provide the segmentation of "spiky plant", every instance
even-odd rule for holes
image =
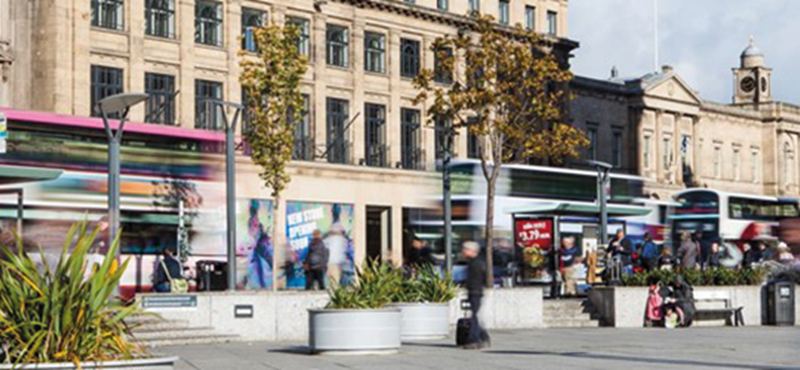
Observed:
[[[87,266],[86,258],[99,231],[89,233],[85,221],[72,226],[66,236],[58,262],[54,269],[48,265],[44,253],[40,251],[41,263],[37,263],[22,247],[20,237],[16,238],[18,252],[12,252],[9,245],[0,245],[0,363],[22,364],[29,363],[68,362],[76,363],[131,359],[144,356],[144,349],[130,340],[130,329],[123,320],[139,311],[135,306],[127,306],[117,297],[112,296],[128,263],[127,259],[120,266],[115,258],[107,258],[98,266]],[[119,246],[118,239],[113,242],[108,251],[108,256],[114,256]]]

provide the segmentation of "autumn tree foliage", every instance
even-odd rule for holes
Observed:
[[[295,123],[302,119],[304,100],[300,90],[301,80],[307,69],[307,57],[301,53],[298,47],[299,29],[293,25],[281,26],[274,25],[253,28],[253,37],[256,52],[242,52],[240,81],[244,90],[246,129],[242,132],[250,148],[250,155],[254,163],[261,168],[259,175],[267,188],[271,189],[274,200],[274,214],[277,214],[281,193],[291,180],[286,168],[292,157]],[[278,218],[273,216],[273,231],[276,236],[280,235],[275,224]]]
[[[437,62],[435,68],[422,71],[413,81],[418,91],[414,104],[428,103],[428,121],[431,125],[438,119],[451,120],[453,130],[463,127],[478,138],[482,172],[486,181],[486,207],[485,238],[487,266],[487,284],[493,284],[492,261],[494,230],[494,201],[497,181],[502,164],[510,162],[524,162],[534,157],[557,165],[562,164],[569,158],[578,156],[578,149],[589,144],[582,132],[568,124],[565,111],[570,95],[565,87],[572,78],[571,72],[562,68],[554,56],[543,51],[540,36],[519,26],[512,28],[498,26],[490,16],[477,16],[471,27],[454,36],[438,37],[432,46]]]

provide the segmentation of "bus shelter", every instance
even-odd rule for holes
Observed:
[[[605,246],[601,246],[600,206],[595,204],[561,202],[548,204],[527,206],[508,210],[512,217],[515,250],[519,267],[514,279],[516,283],[538,285],[555,283],[555,274],[559,269],[559,251],[561,247],[561,241],[568,236],[575,239],[575,246],[580,249],[580,254],[586,263],[586,268],[580,276],[579,283],[583,283],[583,287],[600,282],[604,265]],[[610,236],[618,229],[627,230],[628,223],[648,215],[652,209],[642,206],[612,204],[605,207],[609,220],[605,232]],[[558,293],[551,291],[551,296]]]

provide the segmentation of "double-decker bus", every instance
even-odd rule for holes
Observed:
[[[679,235],[685,231],[692,233],[701,232],[703,241],[720,241],[727,244],[733,244],[741,247],[743,243],[753,241],[768,241],[775,240],[778,235],[778,228],[781,220],[798,217],[798,199],[730,193],[709,189],[688,189],[674,195],[676,205],[670,218],[674,239],[679,241]]]
[[[150,290],[153,272],[163,250],[170,247],[189,257],[186,266],[194,266],[196,260],[225,260],[223,215],[224,189],[220,180],[222,137],[220,133],[158,125],[128,123],[125,128],[121,151],[121,251],[123,259],[130,258],[129,266],[121,280],[121,294],[128,298],[137,292]],[[23,235],[47,253],[59,253],[67,229],[74,223],[86,220],[93,229],[107,216],[107,140],[100,119],[1,109],[9,120],[8,152],[0,156],[0,180],[4,169],[48,169],[60,172],[56,179],[0,185],[0,190],[21,189],[24,207]],[[12,228],[17,222],[16,199],[0,196],[0,227]],[[184,241],[191,241],[191,251],[178,246],[181,217],[187,230]],[[107,247],[107,232],[96,241],[98,254],[102,255]]]

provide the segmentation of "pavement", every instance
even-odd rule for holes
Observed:
[[[703,327],[684,329],[615,329],[611,328],[547,329],[491,332],[493,348],[477,351],[457,349],[451,339],[439,341],[404,344],[399,354],[391,355],[352,356],[309,355],[305,343],[238,343],[160,347],[158,353],[180,356],[181,360],[176,366],[177,370],[236,369],[326,370],[359,369],[381,370],[452,369],[462,370],[481,369],[731,369],[766,369],[777,370],[800,369],[800,327]]]

